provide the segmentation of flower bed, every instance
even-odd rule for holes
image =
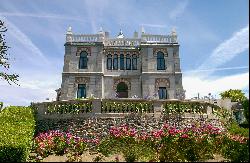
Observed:
[[[96,150],[106,156],[122,153],[126,161],[151,161],[202,161],[213,158],[213,154],[220,154],[226,158],[235,161],[248,161],[248,149],[249,143],[248,138],[228,134],[225,129],[213,126],[209,123],[200,123],[190,124],[183,127],[178,127],[170,125],[170,123],[165,123],[159,128],[154,128],[145,130],[134,127],[130,127],[128,124],[122,124],[111,126],[107,136],[100,139],[97,136],[89,139],[76,137],[70,133],[55,131],[51,131],[39,134],[34,140],[35,145],[34,146],[36,152],[44,158],[50,154],[63,154],[72,152],[78,156],[94,145]]]

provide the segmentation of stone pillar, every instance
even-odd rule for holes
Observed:
[[[159,100],[154,100],[153,103],[154,110],[154,114],[155,118],[160,118],[163,107],[162,109],[162,102]]]
[[[93,116],[96,116],[96,114],[101,114],[101,99],[94,99],[92,102],[92,112]]]

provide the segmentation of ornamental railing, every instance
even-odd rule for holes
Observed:
[[[146,34],[142,34],[142,37],[141,35],[142,42],[153,43],[177,43],[177,36],[173,35],[156,35]]]
[[[70,34],[66,35],[66,42],[102,42],[103,40],[103,36],[99,34],[71,34],[69,35]]]
[[[123,38],[125,39],[121,38],[116,38],[112,39],[106,39],[104,42],[104,46],[139,46],[141,42],[141,39]]]
[[[104,99],[106,100],[102,100],[101,112],[104,113],[154,113],[154,106],[152,101],[146,100],[118,100],[120,99],[114,100],[108,100]]]
[[[183,118],[187,118],[193,115],[195,116],[204,115],[213,119],[220,118],[220,117],[224,118],[229,116],[230,112],[225,109],[223,109],[216,105],[207,102],[193,101],[167,100],[157,100],[135,99],[85,99],[81,100],[57,101],[51,102],[35,103],[31,105],[35,109],[38,119],[72,119],[76,118],[99,117],[123,117],[131,113],[141,114],[146,115],[146,114],[156,116],[154,117],[159,117],[163,116],[168,117],[174,115],[179,115],[183,117]]]

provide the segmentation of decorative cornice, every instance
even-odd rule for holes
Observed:
[[[168,78],[156,78],[155,81],[155,88],[158,88],[160,84],[160,83],[164,83],[164,86],[168,88],[170,87],[170,83]]]
[[[80,53],[84,51],[86,51],[89,57],[90,55],[91,57],[91,47],[77,47],[77,50],[76,55],[79,56],[80,56]]]
[[[86,77],[75,77],[75,83],[76,83],[80,84],[78,83],[85,84],[89,83],[89,81],[90,79]]]
[[[168,56],[167,49],[168,48],[153,48],[153,55],[156,56],[158,55],[156,54],[160,51],[164,53],[164,56],[168,57],[166,56]]]
[[[124,82],[128,87],[128,91],[129,89],[130,91],[131,87],[130,79],[121,78],[115,79],[114,78],[114,83],[113,88],[116,92],[117,86],[120,82]]]

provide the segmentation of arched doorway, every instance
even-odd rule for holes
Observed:
[[[128,87],[126,83],[124,82],[120,82],[117,86],[117,94],[118,98],[128,98]]]

